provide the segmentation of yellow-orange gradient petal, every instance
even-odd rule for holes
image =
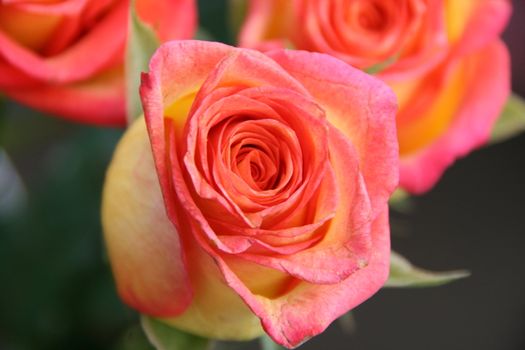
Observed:
[[[193,262],[190,266],[190,276],[195,292],[192,302],[186,311],[177,317],[161,319],[166,323],[180,329],[209,338],[228,340],[247,341],[261,336],[264,332],[261,326],[259,318],[253,313],[234,290],[226,284],[218,267],[210,255],[205,252],[192,241],[192,245],[186,252],[189,261]],[[275,278],[271,275],[257,275],[254,279],[264,279],[270,277]]]
[[[486,2],[486,0],[445,0],[447,34],[448,33],[449,41],[454,42],[461,38],[467,24],[475,10],[480,3]]]
[[[390,85],[398,97],[400,104],[400,108],[397,119],[398,123],[398,135],[400,152],[401,156],[408,155],[422,149],[444,133],[449,126],[455,115],[465,93],[465,87],[468,70],[464,63],[456,66],[450,73],[449,69],[443,68],[419,80]]]
[[[48,43],[48,39],[52,36],[59,25],[62,18],[56,15],[38,14],[25,12],[13,7],[0,5],[0,29],[9,35],[15,41],[27,48],[37,51],[41,50]]]
[[[191,300],[192,294],[184,262],[184,255],[177,230],[167,217],[158,179],[154,165],[148,136],[143,118],[139,119],[128,129],[117,148],[107,173],[103,195],[102,220],[107,248],[120,296],[129,305],[148,315],[166,317],[176,315],[184,311]]]

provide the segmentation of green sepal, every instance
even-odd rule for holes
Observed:
[[[246,348],[245,343],[246,345],[246,342],[238,341],[221,341],[215,340],[212,345],[210,350],[239,350],[244,349]]]
[[[407,213],[411,212],[414,208],[414,202],[412,196],[407,192],[401,188],[397,188],[392,195],[389,200],[389,204],[391,208],[401,213]]]
[[[429,287],[442,285],[453,281],[467,277],[470,275],[468,271],[462,270],[442,272],[436,272],[424,270],[414,266],[405,258],[392,250],[391,254],[390,265],[390,275],[384,287]]]
[[[128,125],[143,114],[139,93],[139,88],[141,80],[141,73],[148,70],[149,61],[151,57],[160,44],[160,40],[157,37],[153,29],[147,24],[140,20],[135,10],[134,2],[131,3],[129,17],[129,27],[128,40],[126,49],[125,70],[126,96],[126,113]]]
[[[491,144],[503,141],[515,136],[525,130],[525,100],[516,94],[511,94],[505,106],[492,131],[490,141]]]
[[[125,331],[122,337],[118,341],[116,346],[112,347],[112,350],[154,350],[154,347],[150,343],[146,337],[142,329],[138,324]]]
[[[142,327],[150,343],[158,350],[210,350],[212,346],[212,342],[208,339],[203,338],[195,335],[190,334],[169,326],[158,320],[142,315],[141,322]]]

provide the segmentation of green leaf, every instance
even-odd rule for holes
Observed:
[[[525,100],[521,97],[515,94],[511,94],[505,106],[501,115],[497,121],[492,131],[490,143],[497,143],[508,139],[524,131],[525,131]]]
[[[160,321],[143,315],[141,318],[142,327],[150,343],[158,350],[208,350],[211,346],[210,340],[194,335],[186,333],[180,330],[171,327],[165,324]]]
[[[463,278],[467,277],[470,275],[468,271],[462,270],[443,272],[434,272],[421,269],[414,266],[406,259],[394,251],[391,252],[390,275],[385,287],[428,287],[441,285]]]
[[[143,114],[139,93],[140,80],[141,72],[147,71],[149,61],[151,57],[160,44],[160,42],[152,28],[141,20],[136,13],[134,3],[130,7],[130,22],[128,40],[127,44],[125,66],[126,88],[126,109],[128,124]]]
[[[264,335],[259,338],[259,339],[261,347],[262,350],[285,350],[285,348],[274,342],[269,336],[265,335]]]

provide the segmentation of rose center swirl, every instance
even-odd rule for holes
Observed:
[[[328,166],[327,127],[324,111],[308,97],[291,90],[272,87],[258,87],[239,90],[221,87],[212,92],[192,115],[188,125],[188,147],[184,160],[188,175],[191,179],[197,200],[211,201],[214,208],[219,206],[252,228],[265,228],[272,227],[297,212],[302,212],[300,220],[307,221],[310,198],[316,195],[321,180]],[[226,220],[224,215],[217,216],[217,210],[208,210],[207,206],[204,213],[217,222]]]
[[[363,1],[359,1],[354,3],[353,9],[350,10],[350,15],[351,21],[355,21],[356,24],[362,28],[367,31],[374,32],[380,32],[384,30],[387,26],[388,22],[388,16],[387,12],[383,6],[377,2]]]
[[[211,128],[209,136],[212,141],[208,146],[213,150],[219,150],[219,160],[214,166],[216,174],[223,179],[233,178],[232,184],[234,189],[245,196],[262,199],[268,196],[274,196],[287,190],[292,190],[300,183],[302,176],[302,153],[299,141],[294,132],[285,123],[272,119],[259,119],[246,116],[233,116]]]

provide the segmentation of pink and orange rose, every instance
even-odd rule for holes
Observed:
[[[361,69],[369,68],[394,58],[397,63],[385,70],[397,72],[419,70],[431,65],[443,55],[442,49],[446,46],[446,35],[443,21],[442,0],[293,0],[289,1],[273,0],[250,0],[249,10],[239,38],[241,46],[265,49],[274,46],[290,45],[299,49],[326,53],[337,57]]]
[[[334,320],[374,294],[385,283],[389,268],[388,198],[398,182],[398,153],[395,125],[396,102],[394,94],[384,83],[328,55],[296,51],[277,50],[265,54],[215,43],[192,41],[176,41],[162,45],[150,62],[150,72],[143,76],[141,93],[145,116],[130,127],[119,144],[107,174],[103,200],[103,223],[108,250],[119,293],[124,301],[141,312],[178,328],[210,338],[244,340],[259,336],[264,329],[275,341],[287,347],[293,347],[321,332]]]
[[[380,70],[379,76],[392,87],[398,97],[400,106],[397,122],[401,162],[400,185],[411,192],[418,193],[426,191],[434,185],[447,167],[457,158],[486,142],[510,90],[509,77],[510,73],[507,49],[498,38],[510,15],[510,3],[506,0],[304,0],[283,1],[277,0],[250,0],[247,16],[239,37],[240,45],[265,50],[272,47],[290,45],[299,49],[328,53],[362,69]]]
[[[110,125],[123,125],[125,121],[123,62],[127,33],[130,1],[126,0],[4,0],[0,5],[0,91],[12,98],[40,110],[82,122]],[[162,41],[192,37],[196,22],[196,6],[193,0],[161,0],[157,1],[135,0],[139,17],[152,26]]]

